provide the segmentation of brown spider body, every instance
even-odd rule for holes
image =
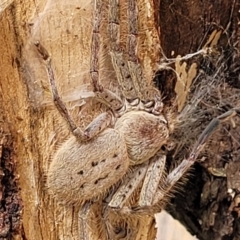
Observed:
[[[77,204],[101,195],[108,189],[125,175],[130,165],[140,164],[148,160],[156,154],[156,153],[166,141],[168,137],[168,130],[164,116],[158,116],[142,111],[132,111],[126,113],[117,120],[114,129],[108,128],[104,130],[96,136],[87,141],[80,141],[74,136],[65,142],[55,153],[50,165],[47,177],[47,184],[50,194],[54,195],[61,202]]]

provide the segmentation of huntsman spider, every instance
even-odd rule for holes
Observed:
[[[160,203],[173,188],[179,180],[189,169],[196,160],[207,140],[219,124],[236,114],[234,109],[212,120],[198,138],[187,158],[183,159],[180,164],[171,170],[169,174],[164,174],[166,157],[161,151],[162,147],[168,143],[169,135],[173,132],[171,118],[164,114],[164,107],[160,91],[151,85],[147,85],[141,65],[136,55],[138,10],[136,1],[128,0],[128,14],[129,32],[126,53],[119,45],[120,26],[119,17],[119,1],[109,1],[109,31],[111,61],[123,96],[119,96],[102,86],[99,81],[98,70],[98,54],[100,43],[99,30],[100,26],[102,1],[95,1],[95,7],[92,43],[91,76],[95,97],[99,101],[107,106],[108,110],[97,117],[83,130],[76,125],[64,103],[59,95],[55,81],[54,73],[52,69],[50,56],[46,49],[38,42],[34,43],[45,62],[54,103],[59,112],[70,128],[72,135],[55,153],[52,159],[47,176],[47,185],[49,192],[62,202],[79,205],[100,196],[104,197],[111,187],[116,186],[107,207],[115,209],[122,209],[135,190],[142,184],[138,200],[137,207],[131,209],[145,209]]]

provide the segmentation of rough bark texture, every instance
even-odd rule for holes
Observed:
[[[57,5],[52,1],[26,1],[16,1],[7,7],[5,3],[1,6],[0,19],[0,83],[1,135],[1,167],[4,174],[1,179],[0,238],[7,239],[78,239],[82,232],[79,223],[78,209],[71,207],[61,207],[46,192],[44,179],[51,159],[51,155],[59,144],[70,135],[65,125],[52,105],[44,66],[32,43],[39,39],[49,51],[52,56],[60,90],[64,93],[66,102],[74,100],[68,107],[77,104],[74,89],[79,90],[79,85],[88,90],[89,78],[90,44],[92,13],[91,1],[71,1],[71,4],[59,0]],[[240,6],[238,1],[231,3],[227,0],[219,1],[192,1],[155,1],[155,25],[160,27],[159,33],[162,49],[168,58],[174,50],[174,56],[187,54],[203,47],[213,30],[227,29],[227,34],[223,31],[216,57],[197,59],[198,67],[204,70],[193,86],[188,99],[189,103],[202,79],[209,80],[217,78],[211,91],[199,106],[198,110],[192,113],[191,118],[196,118],[199,112],[199,121],[195,121],[193,127],[183,128],[189,135],[189,139],[177,154],[179,159],[188,153],[196,137],[213,117],[230,108],[239,106],[239,54],[239,45],[237,41],[240,35],[238,23]],[[169,212],[183,223],[192,234],[197,235],[199,239],[240,239],[238,214],[239,170],[238,160],[240,123],[239,118],[234,118],[236,127],[226,123],[210,142],[202,155],[206,162],[195,166],[189,179],[167,208]],[[117,233],[127,240],[125,229],[131,229],[131,239],[153,239],[156,234],[154,218],[149,215],[144,218],[126,219],[128,226],[123,226]],[[157,84],[164,94],[166,105],[175,97],[174,86],[176,77],[169,71],[161,71],[156,79]],[[90,239],[102,239],[106,238],[103,228],[95,223],[96,219],[104,223],[105,219],[101,219],[102,202],[91,206],[88,224],[95,225]],[[103,69],[113,69],[109,64],[109,57],[105,55],[103,45],[101,62],[102,79],[108,79],[104,84],[118,90],[113,76]],[[99,113],[100,106],[94,102],[90,109],[85,109],[85,118],[78,117],[78,111],[73,112],[82,127]],[[222,77],[216,76],[217,69],[221,70]],[[167,160],[173,161],[170,152]],[[227,189],[232,189],[234,194],[229,194]],[[152,63],[158,59],[151,56]],[[71,88],[71,95],[65,90]],[[25,209],[22,215],[22,202]],[[211,170],[218,169],[218,174]],[[229,96],[236,96],[232,100]]]
[[[239,23],[239,1],[211,1],[196,1],[192,2],[186,1],[161,1],[160,6],[160,31],[161,45],[167,56],[170,57],[172,52],[182,55],[194,52],[203,46],[214,29],[222,30],[223,32],[218,43],[218,49],[222,53],[214,58],[208,58],[204,57],[198,64],[202,72],[194,84],[194,86],[198,86],[202,82],[209,85],[204,94],[209,90],[209,96],[201,99],[200,109],[198,109],[200,125],[206,125],[209,117],[217,116],[220,109],[239,108],[240,99],[239,90],[240,85],[239,68],[239,38],[240,34]],[[222,125],[218,132],[214,135],[205,148],[202,154],[202,160],[206,160],[200,164],[196,164],[192,171],[187,183],[182,189],[181,194],[176,194],[167,208],[168,212],[183,223],[191,233],[201,239],[240,239],[239,224],[239,143],[240,136],[239,133],[239,118],[235,118],[235,127],[231,124]],[[191,128],[190,122],[184,134],[191,140],[192,132],[196,133],[199,125],[195,123]],[[165,80],[160,77],[159,84],[163,89],[167,87]],[[193,86],[187,102],[191,103],[192,95],[197,94]],[[214,175],[212,170],[220,170]],[[215,89],[214,91],[211,86],[212,82]],[[193,119],[189,116],[189,122]],[[213,84],[213,80],[217,82]]]
[[[0,17],[0,46],[1,58],[0,62],[1,74],[1,99],[2,119],[7,123],[13,139],[13,144],[15,151],[11,151],[16,157],[13,168],[15,177],[19,176],[18,185],[16,209],[12,216],[11,229],[4,226],[8,223],[3,223],[1,227],[2,237],[25,239],[82,239],[83,232],[90,235],[88,239],[108,239],[106,228],[108,223],[122,222],[121,218],[113,214],[105,221],[102,215],[103,203],[100,201],[93,204],[87,214],[87,222],[81,221],[79,214],[79,208],[70,206],[61,206],[57,204],[57,200],[48,195],[45,186],[45,176],[51,160],[51,156],[59,145],[71,135],[66,126],[53,105],[44,64],[33,43],[39,39],[51,54],[59,89],[65,101],[70,101],[69,109],[79,103],[79,89],[91,89],[89,70],[92,31],[93,9],[92,1],[73,1],[69,3],[65,1],[34,1],[17,1],[7,7],[5,2]],[[156,235],[155,221],[154,216],[145,216],[147,217],[124,221],[129,225],[123,226],[119,229],[112,229],[113,234],[124,237],[127,233],[126,228],[131,230],[128,234],[133,239],[153,239]],[[106,51],[108,44],[106,36],[107,11],[105,11],[102,24],[102,42],[100,56],[100,69],[101,83],[106,87],[118,89],[110,58]],[[79,122],[79,126],[84,127],[104,109],[99,103],[92,102],[88,107],[84,109],[80,116],[77,108],[71,113]],[[20,195],[24,206],[23,216],[19,217],[22,209]],[[18,226],[15,222],[15,214],[18,218]],[[89,225],[93,229],[89,232]]]

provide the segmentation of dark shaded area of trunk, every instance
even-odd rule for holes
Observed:
[[[176,155],[179,159],[187,155],[192,147],[194,141],[211,119],[232,108],[239,108],[240,98],[240,71],[239,38],[240,34],[239,25],[239,13],[240,5],[239,1],[184,1],[161,1],[159,8],[160,12],[159,20],[161,44],[163,51],[168,58],[175,57],[180,53],[181,56],[198,51],[207,43],[214,30],[222,33],[212,54],[195,58],[198,63],[198,76],[192,85],[187,104],[191,105],[198,96],[200,89],[204,95],[195,110],[188,112],[189,123],[185,122],[186,127],[181,129],[181,133],[187,136],[183,147]],[[239,211],[240,171],[239,157],[240,145],[240,121],[238,116],[233,122],[223,124],[207,144],[199,159],[201,163],[197,163],[191,171],[187,182],[175,196],[167,207],[168,212],[186,226],[189,231],[200,239],[240,239]],[[174,74],[170,71],[161,71],[157,80],[158,87],[166,94],[166,102],[175,94],[173,90],[174,83]],[[172,154],[168,161],[173,161]],[[190,59],[188,63],[194,60]]]

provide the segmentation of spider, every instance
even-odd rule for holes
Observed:
[[[92,47],[92,54],[90,74],[96,99],[107,106],[108,110],[97,117],[83,130],[76,125],[58,92],[52,67],[50,55],[47,51],[39,42],[35,43],[40,54],[45,61],[54,103],[59,112],[70,128],[72,135],[54,154],[47,176],[47,186],[51,194],[61,202],[81,206],[89,200],[100,197],[104,197],[111,187],[118,186],[112,195],[108,205],[112,209],[122,209],[142,180],[143,182],[137,205],[138,209],[131,208],[129,212],[149,208],[160,203],[196,160],[206,141],[220,123],[237,114],[234,110],[229,111],[212,120],[199,137],[192,149],[188,157],[169,173],[164,176],[166,156],[161,151],[162,146],[167,145],[173,129],[172,118],[165,114],[161,94],[156,88],[146,82],[141,65],[138,60],[136,52],[137,40],[137,3],[133,0],[128,1],[128,11],[129,33],[127,41],[127,55],[119,44],[120,27],[119,20],[119,2],[110,0],[109,6],[109,25],[110,53],[113,67],[116,73],[117,79],[122,91],[123,96],[119,96],[102,86],[99,81],[98,70],[98,54],[100,43],[99,31],[100,27],[102,1],[95,1]]]

